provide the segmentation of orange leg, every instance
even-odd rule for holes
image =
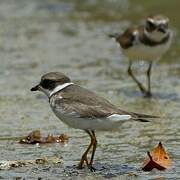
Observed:
[[[84,131],[87,132],[89,135],[91,139],[91,141],[87,149],[83,154],[79,164],[78,167],[80,169],[84,168],[83,167],[84,162],[86,162],[87,165],[89,165],[87,158],[87,155],[89,151],[93,145],[93,137],[91,133],[92,132],[88,130]]]
[[[91,139],[91,143],[89,145],[87,149],[82,156],[81,160],[78,166],[79,169],[82,169],[84,164],[85,161],[86,163],[86,164],[89,168],[91,171],[95,171],[95,168],[92,166],[95,153],[97,145],[96,134],[95,136],[95,131],[86,130],[86,131],[89,135]],[[90,164],[88,161],[87,157],[89,150],[90,152],[91,147],[93,147],[92,153],[90,161]]]
[[[95,168],[92,166],[94,158],[95,153],[97,146],[97,139],[96,138],[95,131],[91,131],[93,136],[93,149],[90,162],[89,165],[88,165],[91,171],[95,171]]]

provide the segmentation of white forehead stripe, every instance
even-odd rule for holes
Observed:
[[[147,20],[153,23],[154,23],[154,19],[150,18],[147,19]]]
[[[148,22],[149,21],[158,25],[161,24],[166,24],[168,21],[168,19],[155,20],[151,18],[148,18]]]
[[[61,85],[59,85],[55,88],[54,89],[50,94],[49,97],[50,97],[57,92],[65,88],[70,85],[75,84],[71,82],[69,83],[65,83]]]
[[[157,21],[158,26],[160,24],[165,24],[169,21],[165,20],[161,20]]]
[[[125,121],[130,119],[133,117],[130,115],[123,115],[117,114],[113,114],[107,117],[107,119],[110,119],[108,120],[116,122]]]

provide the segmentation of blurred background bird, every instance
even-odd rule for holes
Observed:
[[[116,42],[119,43],[120,46],[124,54],[129,58],[129,62],[128,73],[136,83],[141,91],[145,97],[150,97],[152,96],[151,89],[151,73],[152,63],[155,61],[159,60],[164,53],[169,49],[172,39],[172,33],[168,27],[169,21],[168,17],[166,17],[162,15],[155,15],[153,16],[148,16],[145,21],[146,22],[142,25],[136,26],[132,26],[128,28],[121,34],[117,33],[113,34],[110,34],[109,37],[114,38],[115,38]],[[147,89],[143,86],[141,82],[135,77],[132,71],[132,61],[143,60],[148,62],[147,77],[148,85]]]

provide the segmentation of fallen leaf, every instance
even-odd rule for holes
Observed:
[[[59,136],[54,136],[49,134],[47,137],[42,137],[40,130],[36,130],[30,133],[25,137],[21,139],[20,139],[19,143],[24,144],[35,144],[40,143],[38,144],[53,143],[63,143],[67,142],[69,138],[66,134],[62,134]]]
[[[69,140],[69,136],[68,136],[65,134],[61,134],[59,137],[59,138],[62,144],[63,143],[64,143],[68,141]]]
[[[164,170],[170,168],[172,164],[172,160],[170,159],[168,154],[165,150],[161,142],[159,142],[158,146],[154,148],[151,152],[147,152],[148,158],[145,159],[142,170],[145,171],[150,171],[155,168],[156,169],[160,170]]]

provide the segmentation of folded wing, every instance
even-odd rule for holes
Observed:
[[[109,102],[109,101],[105,99],[86,89],[76,85],[72,85],[77,87],[76,88],[72,88],[72,86],[70,86],[60,94],[63,98],[59,100],[64,102],[63,103],[64,108],[69,115],[72,115],[81,118],[108,118],[115,121],[128,120],[130,119],[143,122],[148,122],[148,119],[155,118],[157,118],[157,116],[153,116],[144,114],[140,114],[126,111],[120,109],[114,105]]]

